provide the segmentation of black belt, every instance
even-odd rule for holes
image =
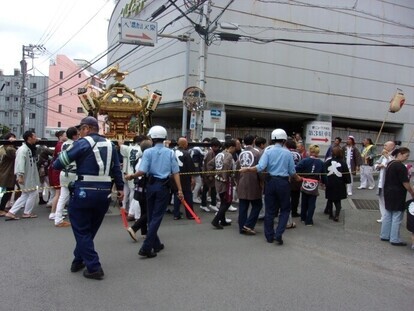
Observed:
[[[152,176],[152,177],[154,181],[163,183],[168,181],[169,179],[170,178],[165,178],[163,179]]]
[[[288,180],[289,178],[289,176],[272,176],[272,175],[269,177],[274,178],[283,179]]]

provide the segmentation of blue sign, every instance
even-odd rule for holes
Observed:
[[[210,116],[215,117],[221,117],[221,113],[223,113],[219,110],[211,110],[210,112]]]

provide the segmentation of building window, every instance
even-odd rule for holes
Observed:
[[[29,116],[30,119],[35,119],[36,115],[35,113],[30,113]]]
[[[5,84],[7,85],[5,86],[10,86],[10,82],[8,81],[7,80]]]
[[[62,96],[63,92],[63,88],[59,88],[59,96]]]
[[[18,112],[13,112],[13,117],[18,117]]]
[[[58,112],[61,113],[62,113],[62,106],[60,103],[58,107]]]
[[[9,112],[5,112],[5,117],[9,117]]]
[[[30,104],[36,104],[36,98],[30,98],[29,101]]]
[[[35,128],[29,128],[30,131],[35,132]]]
[[[16,102],[20,100],[19,99],[18,97],[14,97],[14,101]]]
[[[78,78],[81,78],[81,73],[79,73],[78,76]]]
[[[5,101],[10,101],[10,97],[6,96],[5,99]]]
[[[30,88],[33,89],[37,89],[37,83],[30,83]]]
[[[60,129],[61,125],[61,122],[59,122],[61,121],[57,122],[57,127],[59,127]]]
[[[82,107],[77,107],[77,113],[83,113],[84,112]]]
[[[63,71],[60,71],[60,72],[59,76],[62,81],[63,78]]]
[[[13,127],[13,132],[17,132],[17,127]]]

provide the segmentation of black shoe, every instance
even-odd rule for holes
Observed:
[[[183,218],[180,216],[176,216],[175,215],[174,220],[179,220]]]
[[[212,222],[210,223],[217,229],[223,229],[223,226],[218,223]]]
[[[300,214],[298,213],[292,213],[292,217],[295,218],[300,217]]]
[[[273,243],[274,242],[274,238],[268,238],[270,239],[266,238],[266,241],[269,243]]]
[[[85,264],[82,262],[72,262],[71,266],[70,271],[74,273],[79,271],[85,268]]]
[[[389,242],[389,239],[387,239],[381,238],[381,241],[384,241]]]
[[[277,237],[279,238],[275,238],[275,240],[278,244],[279,245],[283,245],[283,242],[282,237]]]
[[[157,248],[154,248],[154,252],[157,253],[161,251],[165,248],[164,244],[161,243]]]
[[[232,224],[230,222],[222,221],[220,222],[221,226],[225,227],[223,226],[229,226]]]
[[[141,249],[140,249],[138,253],[141,256],[149,258],[153,258],[157,256],[157,253],[152,251],[145,251]]]
[[[333,219],[333,221],[338,222],[339,222],[339,217],[335,216]]]
[[[85,278],[98,280],[102,280],[104,277],[104,273],[102,269],[100,268],[98,271],[90,273],[87,269],[84,270],[83,275]]]
[[[403,242],[391,242],[391,245],[396,246],[407,246],[407,243]]]
[[[42,199],[40,201],[39,199],[38,205],[44,205],[48,203]]]

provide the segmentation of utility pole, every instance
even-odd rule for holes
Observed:
[[[204,33],[200,33],[201,39],[199,49],[199,88],[204,91],[205,85],[206,58],[208,45],[206,43],[209,34],[208,30],[209,22],[210,10],[211,2],[212,1],[208,0],[203,3],[203,12],[202,16],[201,29]],[[197,112],[196,133],[196,138],[202,139],[203,121],[203,111]]]
[[[28,77],[27,72],[28,74],[27,66],[26,57],[33,60],[35,55],[35,51],[40,51],[44,49],[42,45],[34,45],[30,44],[29,46],[22,45],[22,59],[20,62],[22,78],[21,85],[21,108],[20,112],[21,120],[20,129],[21,127],[20,134],[21,137],[25,131],[25,111],[26,105],[27,89],[26,82],[28,81]]]

